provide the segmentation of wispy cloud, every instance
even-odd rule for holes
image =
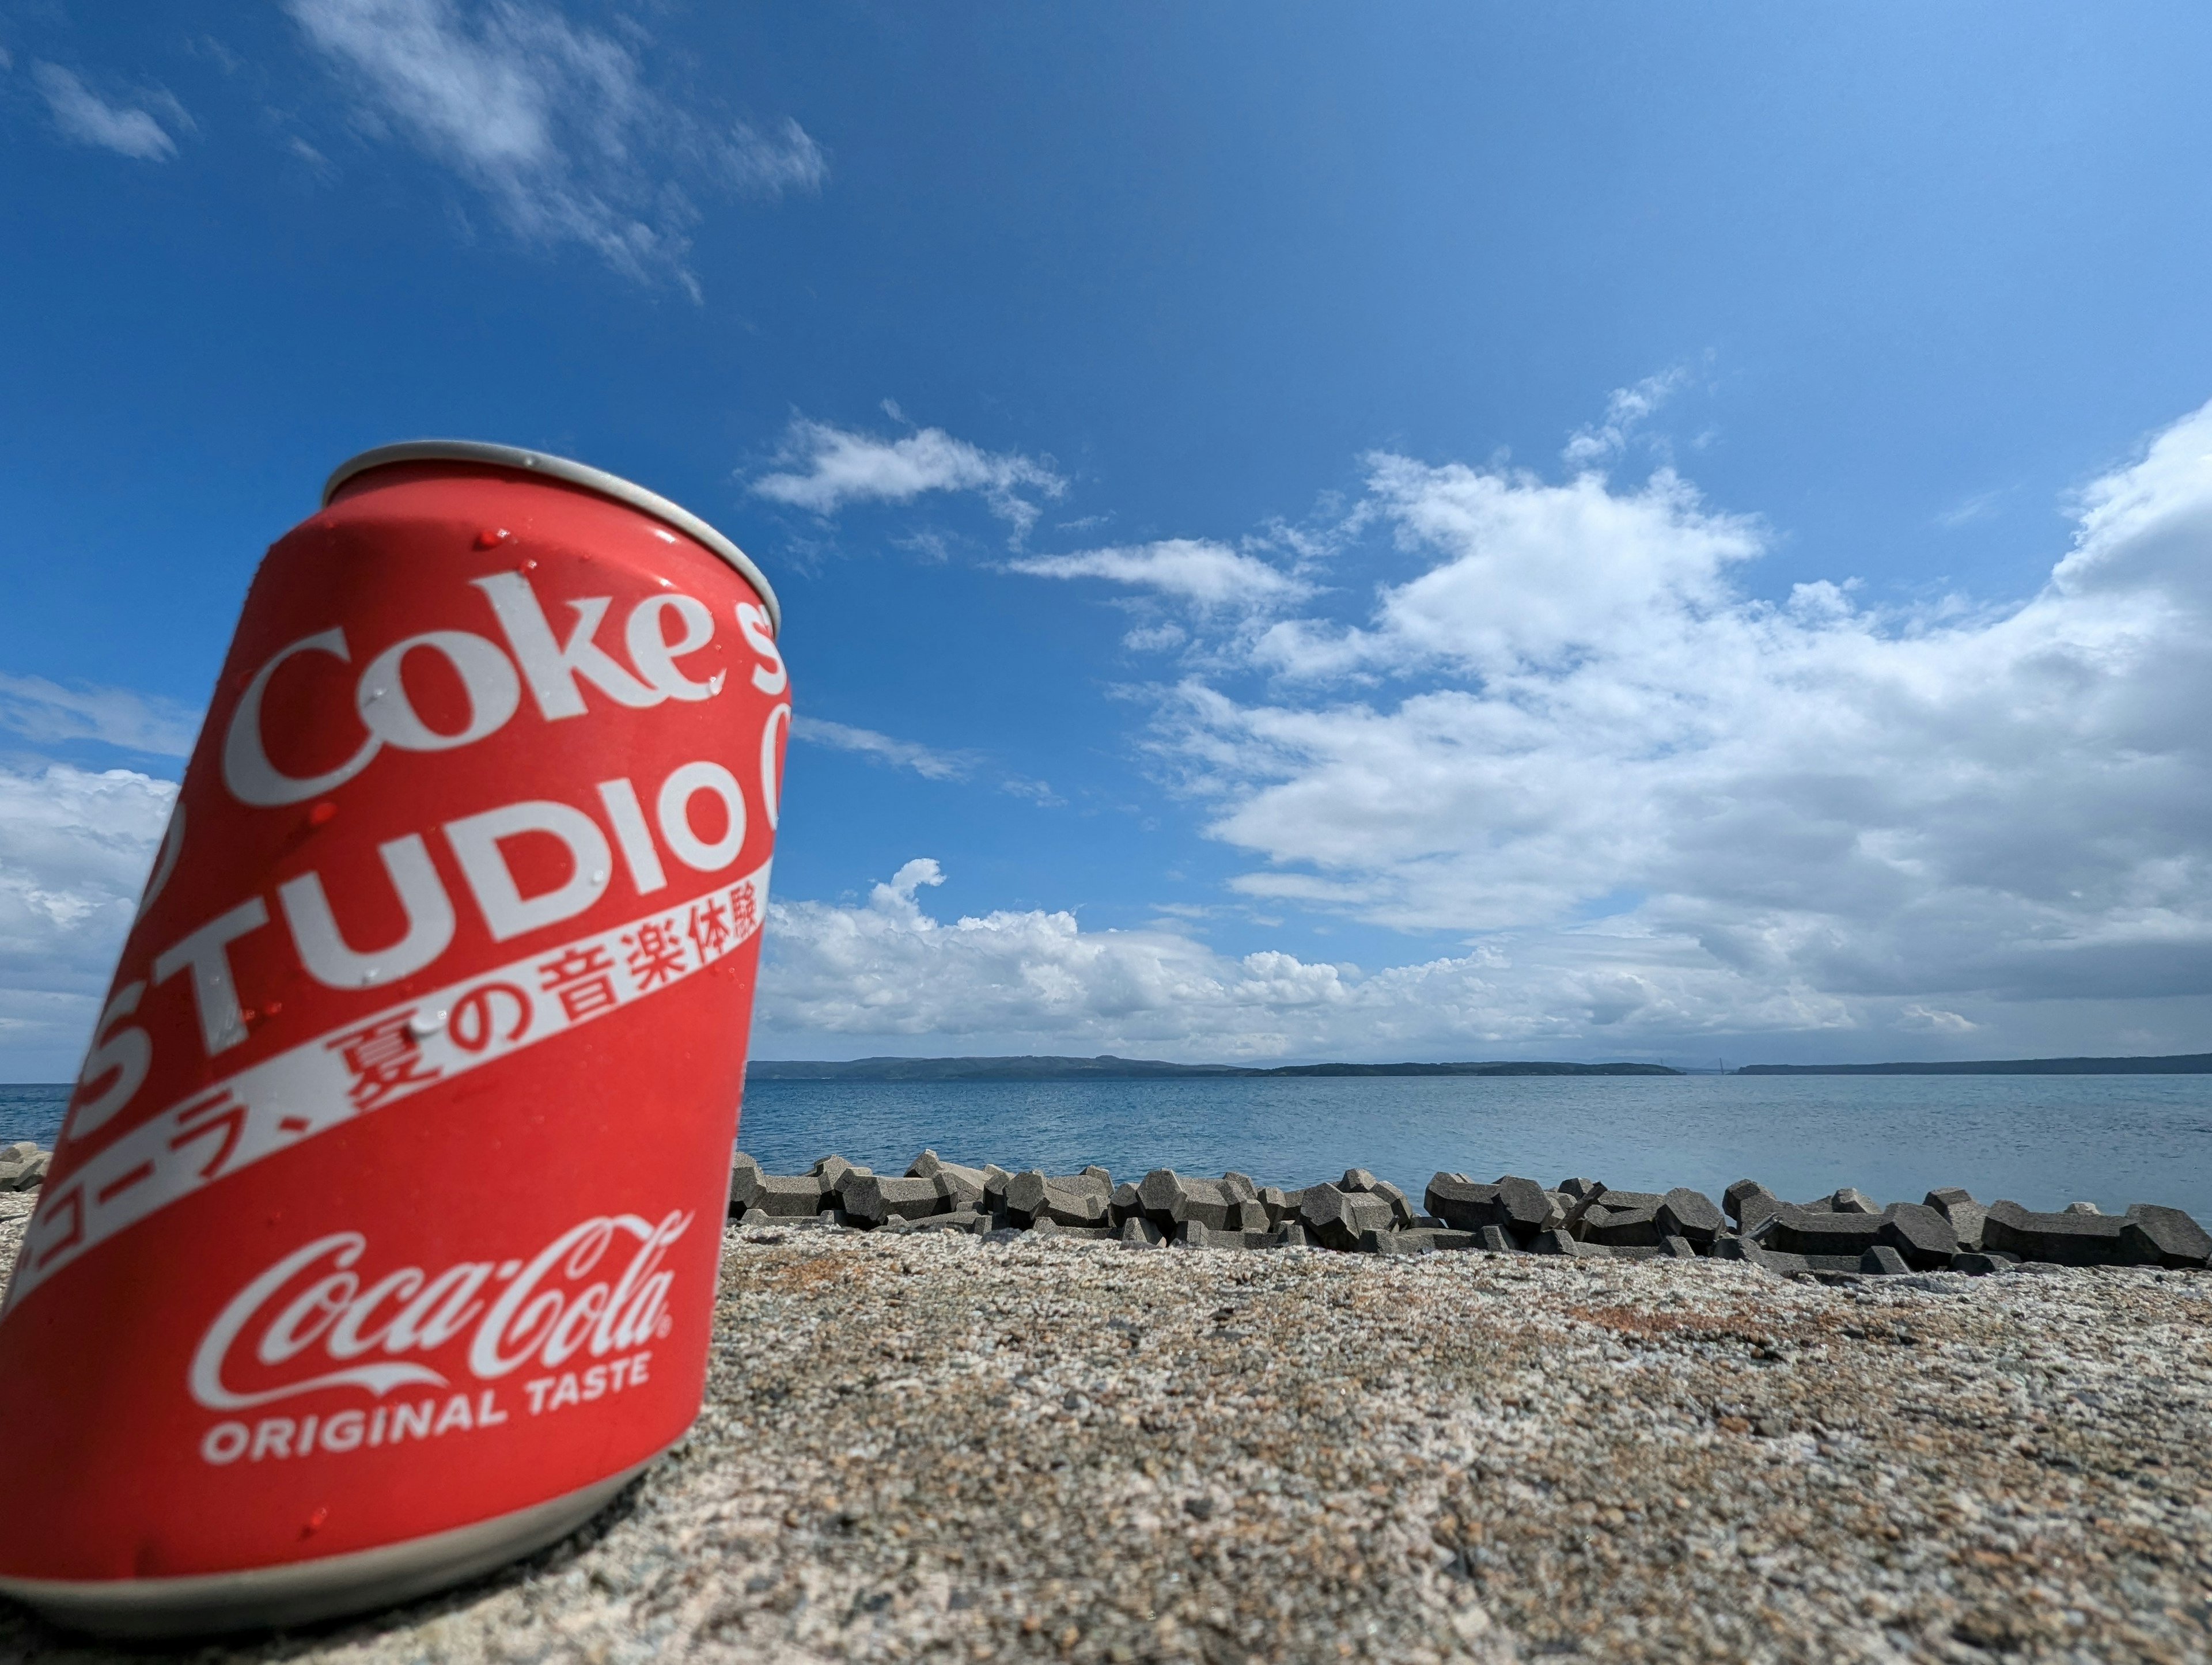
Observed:
[[[1604,422],[1578,429],[1571,438],[1563,453],[1567,464],[1579,469],[1597,468],[1621,455],[1638,428],[1687,381],[1687,371],[1677,368],[1652,375],[1628,387],[1615,389],[1609,397]]]
[[[295,135],[288,138],[285,149],[318,178],[326,181],[335,178],[337,171],[323,153],[305,140]]]
[[[1135,626],[1124,635],[1123,647],[1132,652],[1157,652],[1170,650],[1182,646],[1188,638],[1188,633],[1180,626],[1171,623]]]
[[[574,243],[592,250],[619,272],[642,282],[669,274],[697,294],[684,261],[699,212],[686,188],[765,197],[817,190],[829,175],[826,156],[814,139],[788,118],[766,133],[742,122],[713,122],[650,84],[639,53],[608,35],[570,23],[556,8],[498,0],[467,14],[452,0],[286,0],[286,9],[341,79],[374,131],[395,131],[485,195],[501,221],[520,238],[544,244]]]
[[[1935,518],[1936,524],[1946,530],[1953,530],[1989,518],[1995,513],[2010,492],[2009,487],[1989,489],[1968,495],[1938,513]]]
[[[87,684],[64,686],[41,678],[0,674],[0,726],[40,744],[85,738],[156,756],[181,757],[190,754],[202,714],[177,702],[116,688]]]
[[[1012,526],[1016,540],[1026,534],[1041,513],[1032,497],[1059,498],[1068,484],[1050,462],[1015,453],[991,453],[932,427],[892,440],[795,417],[775,459],[778,468],[753,482],[753,491],[773,501],[827,515],[854,501],[908,502],[929,492],[973,492],[982,495],[993,513]]]
[[[1313,593],[1312,585],[1253,556],[1213,541],[1179,538],[1128,547],[1111,548],[1061,556],[1025,557],[1008,562],[1011,570],[1031,575],[1064,580],[1097,578],[1154,592],[1206,611],[1229,609],[1255,613],[1305,599]],[[1149,637],[1133,646],[1169,646],[1164,637]]]
[[[176,141],[149,109],[134,105],[112,105],[94,94],[76,73],[58,65],[40,61],[33,65],[32,76],[61,134],[72,142],[100,148],[137,160],[164,162],[177,155]],[[142,94],[147,102],[159,104],[179,131],[190,131],[190,119],[179,104],[167,94]]]
[[[966,779],[976,761],[969,754],[933,749],[916,743],[902,741],[878,732],[800,714],[793,719],[792,737],[802,742],[860,755],[888,766],[909,769],[928,779],[951,781]]]

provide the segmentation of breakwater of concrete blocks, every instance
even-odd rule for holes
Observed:
[[[1300,1190],[1260,1185],[1239,1172],[1200,1177],[1162,1169],[1118,1184],[1103,1166],[1066,1175],[956,1164],[927,1150],[899,1176],[883,1176],[832,1155],[797,1176],[769,1175],[744,1153],[732,1161],[730,1215],[747,1228],[807,1225],[893,1233],[1054,1234],[1146,1247],[1234,1249],[1305,1248],[1383,1255],[1466,1251],[1613,1260],[1731,1259],[1782,1275],[1858,1276],[1950,1271],[1984,1276],[2027,1264],[2197,1268],[2212,1262],[2212,1237],[2181,1210],[2140,1203],[2115,1216],[2080,1202],[2043,1212],[2004,1200],[1984,1205],[1956,1187],[1930,1191],[1923,1200],[1881,1203],[1850,1187],[1808,1202],[1790,1203],[1751,1179],[1729,1186],[1720,1202],[1686,1187],[1658,1193],[1617,1190],[1589,1178],[1567,1178],[1553,1188],[1514,1175],[1480,1182],[1460,1172],[1437,1172],[1419,1200],[1362,1169]]]
[[[0,1147],[0,1192],[37,1189],[42,1183],[51,1161],[51,1153],[27,1139]]]

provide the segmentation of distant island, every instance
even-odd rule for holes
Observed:
[[[1593,1064],[1552,1061],[1514,1061],[1370,1064],[1334,1062],[1268,1067],[1178,1063],[1103,1055],[1093,1058],[1046,1056],[921,1058],[874,1057],[847,1061],[756,1060],[747,1066],[748,1080],[917,1081],[1112,1079],[1209,1077],[1253,1078],[1289,1077],[1673,1076],[1685,1072],[1658,1064],[1624,1062]]]
[[[1105,1055],[1086,1058],[1044,1055],[923,1058],[883,1056],[847,1060],[757,1060],[746,1066],[748,1080],[811,1081],[1035,1081],[1209,1078],[1500,1077],[1621,1077],[1680,1076],[1693,1073],[1659,1064],[1625,1061],[1588,1063],[1549,1060],[1360,1063],[1338,1061],[1273,1066],[1181,1063]],[[1749,1076],[1830,1075],[2130,1074],[2212,1073],[2212,1053],[2151,1057],[2069,1058],[1856,1064],[1752,1064],[1723,1073]]]
[[[1734,1073],[1743,1075],[1806,1075],[2160,1074],[2212,1073],[2212,1054],[2139,1057],[2087,1057],[1936,1062],[1897,1062],[1847,1065],[1753,1065],[1742,1066]]]

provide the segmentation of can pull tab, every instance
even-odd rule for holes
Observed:
[[[514,535],[508,529],[502,527],[487,527],[477,533],[474,540],[474,547],[481,550],[493,549],[510,540]]]

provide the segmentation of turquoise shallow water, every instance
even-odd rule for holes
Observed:
[[[1798,1200],[1855,1184],[1881,1200],[1917,1199],[1935,1185],[1961,1184],[1985,1200],[2002,1196],[2048,1209],[2080,1198],[2114,1211],[2134,1200],[2177,1205],[2212,1224],[2212,1076],[1782,1078],[1695,1076],[1674,1078],[1275,1079],[1048,1083],[754,1083],[748,1091],[738,1142],[773,1171],[793,1171],[832,1150],[886,1171],[900,1171],[927,1145],[949,1159],[1066,1171],[1098,1161],[1125,1178],[1159,1165],[1210,1174],[1237,1167],[1264,1183],[1306,1184],[1363,1165],[1416,1193],[1437,1169],[1461,1170],[1485,1180],[1511,1171],[1551,1184],[1576,1173],[1634,1190],[1688,1184],[1714,1195],[1747,1175]],[[0,1144],[27,1137],[51,1146],[68,1090],[59,1086],[0,1086]]]

